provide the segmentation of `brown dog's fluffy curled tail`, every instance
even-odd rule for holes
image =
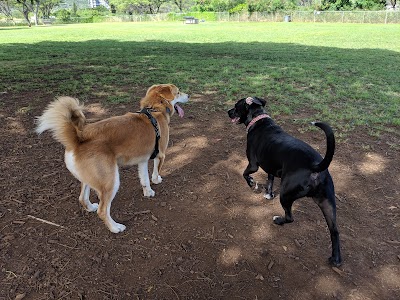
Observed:
[[[42,115],[37,118],[38,124],[36,131],[39,134],[47,130],[51,131],[55,139],[69,149],[74,148],[81,142],[81,133],[86,120],[83,111],[84,107],[77,99],[70,97],[60,97],[50,103]]]

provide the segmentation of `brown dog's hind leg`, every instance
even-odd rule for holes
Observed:
[[[142,186],[143,192],[143,196],[146,197],[154,197],[155,195],[155,191],[151,189],[149,176],[148,167],[148,161],[143,161],[145,162],[140,162],[138,165],[139,176],[140,182]]]
[[[90,194],[90,187],[89,185],[82,182],[81,183],[81,192],[79,197],[79,201],[81,204],[88,212],[92,212],[97,211],[98,207],[98,203],[91,203],[89,198]]]
[[[154,160],[154,164],[152,176],[152,181],[154,184],[158,184],[162,182],[162,178],[160,175],[161,169],[164,161],[165,155],[160,153]]]
[[[118,167],[115,164],[115,171],[114,176],[106,176],[102,181],[102,186],[95,190],[98,192],[98,196],[100,200],[99,206],[97,211],[98,215],[103,221],[110,231],[114,233],[118,233],[124,231],[126,227],[122,224],[115,222],[112,218],[110,214],[111,204],[119,188],[120,183]]]

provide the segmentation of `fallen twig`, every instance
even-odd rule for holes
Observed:
[[[393,245],[400,245],[400,241],[387,240],[386,242]]]
[[[146,210],[142,211],[134,212],[133,215],[139,215],[151,213],[151,211],[149,210]]]
[[[59,243],[55,240],[48,240],[48,244],[55,244],[71,249],[75,250],[79,250],[80,249],[75,247],[79,244],[78,243],[74,238],[73,240],[75,241],[75,245],[74,246],[70,246],[60,243]]]
[[[48,174],[42,175],[42,178],[45,178],[50,177],[57,174],[59,172],[53,172]]]
[[[49,221],[39,218],[35,217],[31,215],[27,215],[27,217],[31,218],[38,221],[51,225],[63,228],[66,228],[63,226]]]
[[[334,271],[341,276],[345,276],[345,272],[336,267],[332,267],[333,272]]]
[[[345,202],[342,197],[338,196],[340,195],[335,194],[336,199],[340,201],[341,202]]]
[[[21,204],[25,204],[25,202],[19,200],[13,199],[14,202]]]
[[[14,272],[10,271],[6,271],[7,275],[8,273],[7,277],[9,278],[11,275],[15,277],[15,278],[19,278],[18,277]]]
[[[60,300],[65,298],[71,294],[73,292],[71,291],[65,294],[60,298],[58,299]]]
[[[172,290],[178,300],[181,298],[179,296],[173,287],[166,283],[163,284],[159,285],[160,286],[165,286]]]

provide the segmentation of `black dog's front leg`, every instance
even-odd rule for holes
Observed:
[[[250,161],[248,165],[243,174],[243,178],[244,177],[246,181],[249,186],[249,187],[257,189],[257,185],[254,181],[252,176],[249,175],[257,172],[258,168],[257,164],[253,163]]]

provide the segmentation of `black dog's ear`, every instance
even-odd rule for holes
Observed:
[[[255,103],[259,105],[264,106],[266,105],[266,101],[263,99],[255,97],[253,97],[253,103]]]

